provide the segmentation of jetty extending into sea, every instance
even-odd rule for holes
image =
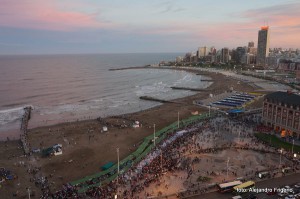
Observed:
[[[197,92],[200,91],[211,91],[208,89],[195,88],[183,87],[171,87],[172,89],[177,90],[182,90],[197,91]]]
[[[31,113],[32,107],[30,106],[28,106],[24,108],[24,114],[22,118],[20,130],[20,138],[25,155],[30,153],[29,145],[27,140],[28,136],[27,127],[28,129],[28,123],[31,117]]]

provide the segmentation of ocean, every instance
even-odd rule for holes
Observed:
[[[195,94],[191,91],[177,90],[173,90],[169,87],[175,86],[205,88],[210,85],[210,82],[202,82],[198,79],[202,77],[183,71],[179,71],[155,69],[144,69],[122,70],[111,71],[108,69],[137,66],[143,66],[149,64],[156,64],[160,61],[165,60],[174,60],[176,56],[181,55],[174,53],[166,53],[138,54],[101,54],[79,55],[36,55],[0,56],[0,137],[18,138],[20,122],[23,112],[23,108],[28,105],[33,106],[32,116],[29,124],[29,128],[79,120],[83,120],[122,114],[134,112],[146,109],[159,105],[161,103],[140,100],[139,97],[145,95],[165,99],[174,99]]]

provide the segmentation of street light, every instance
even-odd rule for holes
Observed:
[[[117,152],[117,156],[118,166],[117,164],[118,168],[117,166],[118,171],[117,169],[118,176],[120,171],[119,162],[119,148],[116,148]]]
[[[178,113],[178,129],[180,125],[179,124],[179,110]]]
[[[30,192],[30,188],[28,188],[30,187],[26,188],[28,193],[28,198],[30,199],[31,197]]]
[[[160,148],[161,158],[161,171],[163,171],[163,167],[162,163],[163,159],[162,154],[162,150]]]
[[[155,139],[156,141],[155,130],[155,123],[154,126],[154,141],[153,139],[154,143],[154,148],[156,144]]]
[[[293,140],[292,150],[292,154],[293,154],[294,144],[294,138]]]
[[[227,180],[228,178],[229,163],[230,157],[228,157],[227,162]]]
[[[280,150],[280,166],[281,164],[281,158],[283,150],[281,148]]]

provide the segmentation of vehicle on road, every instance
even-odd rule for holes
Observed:
[[[231,198],[233,199],[241,199],[243,198],[239,195],[240,196],[235,196]]]
[[[248,192],[250,188],[254,187],[255,186],[255,182],[253,181],[248,181],[246,182],[241,184],[234,187],[233,188],[233,192],[236,194],[243,194]]]
[[[297,199],[293,196],[295,195],[289,195],[284,198],[286,199]]]
[[[233,187],[237,186],[238,185],[242,184],[242,182],[240,181],[233,181],[231,182],[223,183],[218,185],[218,191],[222,193],[231,192],[233,191]]]
[[[260,172],[259,171],[258,176],[261,180],[263,178],[270,177],[271,176],[270,172],[266,171],[264,172]]]

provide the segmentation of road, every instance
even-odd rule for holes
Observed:
[[[281,187],[292,184],[299,183],[300,181],[300,173],[296,173],[298,174],[294,174],[283,177],[271,179],[263,181],[261,181],[256,183],[256,188],[262,188],[260,189],[267,188],[276,188]],[[197,196],[189,197],[189,199],[230,199],[234,196],[230,193],[223,194],[216,192],[211,192],[213,193],[209,193],[202,195]],[[271,196],[269,196],[264,193],[259,193],[261,194],[254,194],[259,197],[257,198],[260,199],[277,199],[278,197],[277,195]]]

